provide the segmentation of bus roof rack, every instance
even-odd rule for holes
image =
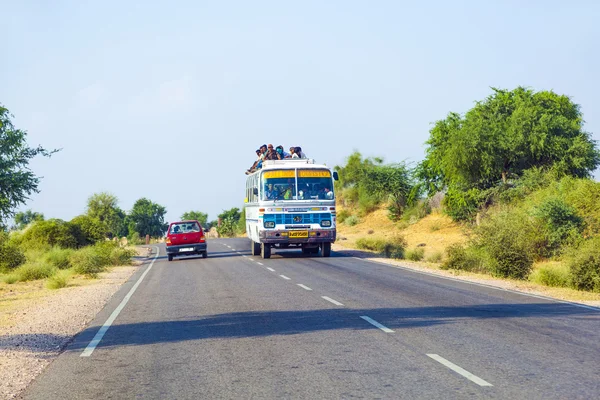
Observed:
[[[312,159],[311,159],[289,158],[291,159],[275,160],[264,160],[263,163],[264,166],[270,165],[274,165],[305,164],[315,164],[315,160],[313,159]]]

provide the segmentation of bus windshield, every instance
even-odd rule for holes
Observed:
[[[294,170],[277,170],[265,171],[263,174],[262,200],[309,200],[313,199],[328,200],[334,200],[334,194],[330,170],[300,169],[296,178]],[[296,188],[296,181],[298,186]]]

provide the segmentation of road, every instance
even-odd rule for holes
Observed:
[[[190,399],[276,399],[287,398],[320,399],[380,398],[433,399],[474,398],[535,399],[600,398],[600,311],[392,267],[335,253],[329,258],[305,257],[298,251],[281,252],[266,260],[251,256],[249,242],[244,239],[217,239],[209,241],[209,258],[183,258],[167,263],[164,247],[152,265],[149,261],[130,279],[91,323],[26,391],[25,399],[119,399],[123,398]],[[98,341],[92,342],[104,324],[104,336]]]

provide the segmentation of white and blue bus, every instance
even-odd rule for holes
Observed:
[[[252,254],[270,258],[272,248],[287,248],[294,247],[301,248],[304,254],[320,254],[324,257],[330,257],[331,245],[336,239],[336,222],[335,199],[333,181],[337,178],[337,174],[324,165],[315,164],[313,159],[287,159],[283,160],[264,161],[262,169],[247,176],[246,187],[245,209],[247,237],[252,241]]]

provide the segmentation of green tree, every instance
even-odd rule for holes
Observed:
[[[493,94],[478,103],[463,116],[451,112],[445,120],[437,121],[431,130],[425,159],[417,169],[418,176],[422,179],[429,193],[442,190],[452,190],[454,204],[469,203],[466,199],[459,199],[460,193],[475,189],[480,191],[513,182],[531,168],[552,168],[561,174],[579,177],[589,177],[592,171],[600,165],[600,154],[590,134],[583,130],[583,118],[579,107],[566,96],[547,91],[536,92],[519,86],[512,91],[493,89]],[[487,197],[481,195],[482,202]],[[472,192],[468,198],[474,198]]]
[[[228,210],[224,210],[218,217],[221,223],[217,230],[220,236],[230,237],[235,235],[237,231],[239,222],[241,217],[241,213],[239,208],[235,207]]]
[[[7,109],[0,105],[0,223],[12,215],[15,208],[28,200],[30,195],[39,192],[38,187],[40,180],[28,167],[30,160],[38,155],[49,156],[58,150],[49,151],[40,146],[34,148],[28,146],[26,139],[27,133],[14,127],[11,120],[12,116]]]
[[[36,221],[43,221],[45,216],[41,213],[35,212],[29,209],[24,212],[20,212],[16,213],[14,217],[15,225],[17,229],[23,229],[29,224]]]
[[[125,223],[125,214],[118,206],[118,198],[113,194],[106,192],[102,192],[91,195],[88,199],[86,214],[95,219],[105,226],[105,236],[110,237],[127,235],[127,227]]]
[[[158,237],[163,235],[169,226],[164,221],[164,217],[166,213],[166,208],[145,198],[142,198],[137,200],[127,218],[130,234],[136,232],[142,237],[149,235],[153,237]]]
[[[76,236],[79,246],[86,246],[100,241],[104,239],[106,234],[106,226],[96,218],[91,217],[88,215],[81,215],[72,219],[69,223],[73,227],[75,236]]]
[[[181,219],[182,220],[198,220],[201,226],[205,227],[207,223],[208,218],[208,214],[200,212],[201,211],[189,211],[182,214]]]

